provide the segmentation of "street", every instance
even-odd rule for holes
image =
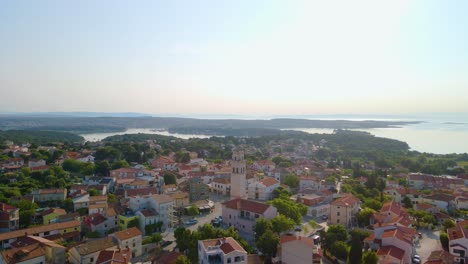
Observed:
[[[420,239],[419,243],[414,246],[416,254],[421,256],[421,263],[424,263],[429,257],[432,251],[439,250],[443,249],[442,248],[439,238],[440,231],[434,231],[425,229],[423,230],[419,230],[417,231],[422,233],[422,239]]]

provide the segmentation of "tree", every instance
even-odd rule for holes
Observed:
[[[265,257],[265,263],[271,263],[271,258],[276,256],[277,248],[279,243],[279,239],[278,235],[272,232],[272,230],[268,229],[259,237],[258,241],[256,241],[256,246]]]
[[[176,176],[174,174],[170,173],[165,173],[164,176],[164,182],[166,185],[173,184],[177,184]]]
[[[379,201],[373,198],[368,198],[364,200],[363,207],[371,208],[375,210],[380,210],[382,206],[382,202]]]
[[[95,164],[95,170],[96,174],[107,176],[109,175],[110,166],[108,161],[106,160],[102,161],[96,161]]]
[[[127,228],[137,227],[139,226],[139,222],[138,218],[133,218],[135,219],[130,220],[127,225]]]
[[[99,194],[98,190],[94,188],[90,188],[89,190],[88,188],[88,192],[90,196],[98,196]]]
[[[348,264],[361,264],[362,260],[362,242],[359,235],[360,234],[354,233],[352,235],[351,245],[349,254],[348,259]]]
[[[330,253],[334,256],[340,259],[346,260],[347,256],[348,256],[348,252],[346,243],[343,241],[337,241],[333,243],[330,248]]]
[[[449,243],[449,239],[447,233],[445,232],[441,232],[439,236],[440,241],[442,246],[445,250],[448,250]]]
[[[330,249],[333,244],[338,241],[346,241],[349,237],[347,232],[343,225],[339,224],[329,225],[328,229],[325,234],[324,241],[324,246],[326,249]]]
[[[368,226],[370,223],[370,218],[375,212],[376,211],[371,208],[365,208],[358,212],[357,216],[358,222],[361,227]]]
[[[274,189],[272,193],[272,197],[273,199],[278,198],[282,196],[284,196],[289,197],[290,195],[290,194],[284,187],[280,186],[278,188]]]
[[[264,218],[257,218],[254,228],[255,237],[255,241],[257,241],[261,235],[265,233],[267,229],[268,230],[272,230],[272,222]]]
[[[186,208],[187,214],[187,215],[192,216],[194,216],[199,215],[199,211],[198,207],[194,206],[189,207],[187,210]]]
[[[119,160],[114,162],[113,162],[111,167],[113,170],[121,168],[128,168],[129,166],[128,162],[125,160]]]
[[[402,199],[402,203],[404,207],[410,209],[408,208],[413,208],[412,202],[410,198],[407,196],[406,196]]]
[[[299,178],[299,177],[293,174],[289,174],[285,176],[284,180],[284,184],[288,185],[290,188],[294,188],[298,187],[300,179]]]
[[[278,213],[283,215],[293,220],[296,224],[300,224],[302,221],[302,216],[306,214],[308,209],[305,205],[294,202],[296,201],[291,200],[288,198],[281,197],[279,198],[273,199],[270,203],[275,207],[277,208]]]
[[[176,264],[191,264],[190,260],[184,255],[181,255],[177,257],[175,263]]]
[[[190,160],[190,156],[188,152],[177,152],[175,157],[175,161],[179,163],[188,163]]]
[[[279,234],[282,232],[284,232],[290,230],[295,227],[294,226],[295,222],[292,220],[283,215],[280,214],[271,220],[272,226],[272,230],[277,233]]]
[[[448,219],[447,220],[446,219],[442,225],[443,227],[443,231],[445,231],[446,233],[447,229],[454,227],[455,227],[455,223],[452,221],[454,220]]]
[[[363,253],[362,264],[378,264],[379,260],[378,256],[377,256],[376,252],[370,251]]]

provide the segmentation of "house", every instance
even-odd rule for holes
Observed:
[[[118,169],[112,170],[110,172],[110,176],[117,179],[131,179],[136,177],[139,170],[140,169],[132,168],[122,168]]]
[[[114,240],[117,244],[119,248],[127,248],[130,250],[132,258],[138,257],[141,256],[142,252],[142,235],[141,231],[137,228],[136,227],[132,227],[122,231],[117,232],[111,235]]]
[[[455,203],[455,198],[453,195],[442,193],[435,193],[437,194],[428,195],[423,197],[422,200],[424,202],[429,203],[434,205],[441,210],[448,211],[450,211],[454,209]]]
[[[169,194],[174,200],[174,204],[175,208],[182,208],[187,206],[190,204],[189,199],[189,194],[186,192],[176,192],[178,193],[173,193]]]
[[[28,162],[28,166],[29,168],[33,168],[42,166],[46,166],[46,161],[41,159],[30,159]]]
[[[13,206],[3,203],[0,202],[0,233],[13,231],[18,229],[19,227],[19,209]]]
[[[275,169],[276,168],[276,164],[273,161],[269,160],[257,160],[259,161],[255,161],[252,165],[252,169],[253,168],[257,170],[264,171],[271,171]]]
[[[20,248],[15,248],[4,251],[1,252],[1,256],[0,261],[1,264],[18,264],[41,263],[48,263],[45,256],[46,252],[39,244],[35,244]]]
[[[198,240],[198,249],[199,263],[202,264],[217,263],[221,263],[225,264],[232,263],[247,264],[247,252],[240,246],[238,242],[231,237],[224,238],[220,238],[203,240]]]
[[[164,252],[163,255],[156,259],[156,263],[173,264],[177,263],[176,262],[176,259],[183,254],[179,252],[171,251],[173,252]]]
[[[377,255],[379,259],[379,263],[400,264],[407,264],[412,262],[405,262],[405,251],[397,247],[391,246],[383,246],[378,250]]]
[[[142,196],[130,197],[129,202],[129,208],[134,212],[136,212],[147,209],[151,209],[155,212],[157,216],[156,220],[163,222],[163,228],[168,228],[172,227],[176,220],[174,216],[174,200],[171,196],[163,194],[154,194],[156,195]],[[146,223],[146,220],[142,220],[143,223]],[[144,227],[141,228],[144,230]]]
[[[163,170],[173,171],[177,170],[177,163],[173,160],[170,158],[166,156],[161,156],[161,157],[154,159],[151,163],[151,167],[154,168],[160,168]]]
[[[403,263],[411,263],[411,258],[413,254],[413,240],[416,234],[415,230],[411,228],[400,228],[402,227],[384,231],[382,235],[382,243],[381,241],[382,246],[380,247],[379,251],[383,248],[388,247],[392,247],[397,248],[403,251],[404,253],[402,257]]]
[[[158,224],[158,222],[161,222],[157,212],[153,209],[145,209],[137,212],[136,215],[138,216],[139,224],[139,229],[143,231],[143,235],[146,235],[146,226]]]
[[[69,256],[68,261],[73,264],[80,264],[84,263],[93,264],[97,264],[97,260],[101,251],[108,250],[117,249],[117,244],[114,242],[112,237],[105,237],[100,239],[90,240],[69,249]]]
[[[464,188],[465,184],[464,180],[459,178],[448,176],[437,176],[418,173],[412,173],[407,175],[407,181],[410,188],[419,190],[424,189],[451,189]]]
[[[315,176],[302,176],[301,178],[300,176],[299,187],[300,191],[308,190],[312,190],[316,191],[321,189],[322,187],[320,178]]]
[[[26,234],[36,236],[43,237],[56,234],[66,234],[71,237],[79,239],[80,235],[81,227],[81,222],[76,220],[71,221],[60,223],[55,223],[51,224],[12,231],[5,233],[0,233],[0,249],[10,248],[11,243],[15,242],[18,238],[22,237]]]
[[[360,200],[351,194],[345,194],[345,195],[333,201],[330,206],[330,219],[329,217],[330,224],[343,224],[347,229],[357,224],[356,221],[356,215],[359,211],[360,207]]]
[[[82,208],[87,208],[89,207],[90,195],[87,193],[83,193],[72,198],[75,212],[76,211]]]
[[[34,197],[34,201],[38,202],[57,201],[63,201],[66,199],[67,195],[67,189],[63,188],[58,188],[56,189],[36,189],[32,191],[32,196]]]
[[[251,199],[259,200],[263,200],[263,201],[272,199],[272,194],[274,189],[278,188],[280,186],[280,182],[277,180],[271,177],[265,177],[265,178],[257,182],[252,183],[248,185],[248,198]]]
[[[449,253],[454,256],[457,263],[465,263],[468,249],[468,227],[467,229],[468,222],[466,219],[465,221],[461,221],[457,223],[455,227],[447,229],[447,233],[449,238]]]
[[[320,249],[315,245],[313,239],[307,237],[297,236],[281,236],[280,241],[278,248],[278,257],[281,263],[306,264],[321,264],[322,253]]]
[[[96,263],[101,264],[115,264],[120,263],[125,264],[130,263],[129,261],[131,258],[131,254],[129,249],[114,249],[112,250],[106,250],[100,251],[99,255],[98,255]]]
[[[444,250],[438,250],[431,252],[431,253],[426,262],[423,263],[426,264],[451,264],[455,263],[455,259],[454,256],[450,255],[450,253]]]
[[[255,220],[259,218],[271,219],[277,216],[277,209],[270,205],[254,201],[237,198],[222,203],[222,214],[224,223],[228,226],[233,226],[241,232],[247,233],[251,234],[254,230]]]
[[[50,208],[41,212],[42,224],[47,225],[45,224],[55,223],[58,216],[67,214],[66,213],[66,211],[64,209],[60,208]]]
[[[219,178],[214,178],[210,185],[211,189],[211,192],[223,195],[230,195],[231,183],[231,182],[230,178],[221,177]]]
[[[59,264],[66,262],[66,249],[65,247],[47,239],[35,236],[26,236],[21,239],[21,243],[16,243],[12,249],[8,250],[2,252],[3,262],[0,259],[0,263],[36,263],[37,258],[45,259],[44,263]]]

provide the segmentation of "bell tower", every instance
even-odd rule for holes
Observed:
[[[246,163],[244,157],[244,151],[236,149],[233,152],[231,163],[232,170],[231,175],[231,192],[230,190],[231,199],[238,198],[247,199],[246,188]]]

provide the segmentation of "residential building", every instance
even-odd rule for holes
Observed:
[[[128,264],[131,258],[131,253],[129,249],[116,249],[112,250],[106,250],[100,251],[99,255],[98,255],[96,263],[101,264],[117,264],[119,263],[124,264]]]
[[[19,209],[13,206],[9,205],[5,203],[0,203],[0,233],[13,231],[18,229],[19,227]]]
[[[466,221],[461,221],[457,223],[455,227],[447,229],[447,233],[449,238],[449,251],[451,255],[455,257],[455,261],[458,263],[466,263],[468,260],[468,224],[468,220],[464,220]]]
[[[280,186],[280,182],[277,180],[271,177],[265,177],[265,178],[257,182],[255,182],[251,184],[249,184],[248,189],[248,198],[251,199],[259,200],[263,200],[263,201],[272,199],[272,194],[274,190]]]
[[[10,259],[10,262],[6,261],[2,263],[35,263],[37,257],[45,257],[45,263],[55,264],[59,264],[66,263],[67,259],[66,254],[66,249],[65,247],[47,239],[35,236],[24,236],[18,241],[14,243],[15,245],[9,250],[3,251],[4,260]],[[38,248],[42,249],[43,254],[40,249]],[[0,259],[0,264],[2,262]]]
[[[319,177],[315,176],[302,176],[301,178],[300,176],[299,187],[300,191],[309,190],[317,191],[321,189],[322,187],[321,180]]]
[[[97,260],[101,251],[108,250],[117,249],[117,243],[113,241],[113,237],[105,237],[100,239],[90,240],[71,248],[69,251],[69,257],[68,259],[70,263],[75,264],[98,264]]]
[[[35,244],[20,248],[15,248],[4,251],[1,252],[0,259],[0,264],[24,264],[47,263],[46,261],[45,250],[38,244]]]
[[[132,258],[141,256],[142,252],[142,235],[141,231],[137,228],[136,227],[132,227],[115,233],[111,235],[116,242],[119,248],[127,248],[130,250]]]
[[[36,236],[43,237],[56,234],[66,234],[73,237],[78,238],[80,237],[81,225],[81,221],[75,220],[61,223],[57,223],[46,225],[17,230],[5,233],[0,233],[0,249],[9,248],[11,244],[19,238],[24,236],[26,234]]]
[[[38,202],[57,201],[63,201],[66,199],[67,195],[67,189],[63,188],[58,188],[56,189],[37,189],[32,191],[32,196],[34,197],[34,201]]]
[[[220,177],[218,178],[214,178],[210,185],[211,189],[211,192],[223,195],[230,195],[231,184],[231,180],[230,178]]]
[[[28,166],[29,168],[33,168],[37,167],[46,166],[46,161],[41,159],[30,159],[28,162]]]
[[[455,207],[455,198],[453,195],[442,193],[435,193],[437,194],[428,195],[423,197],[423,201],[434,205],[441,210],[448,212],[453,210]]]
[[[129,202],[129,208],[134,212],[136,212],[147,209],[152,209],[155,213],[157,217],[155,220],[163,222],[163,228],[170,228],[175,224],[176,220],[174,216],[174,200],[171,196],[163,194],[154,194],[156,195],[142,196],[130,197]],[[140,221],[146,224],[146,218]],[[153,217],[150,218],[153,219]]]
[[[330,219],[329,217],[330,224],[343,224],[346,228],[350,228],[356,224],[356,215],[359,211],[360,207],[360,200],[351,194],[345,194],[345,195],[333,201],[330,206]]]
[[[270,205],[254,201],[237,198],[222,203],[222,214],[224,223],[228,226],[233,226],[241,232],[247,233],[251,233],[253,232],[256,219],[261,218],[270,219],[274,218],[277,214],[277,209]]]
[[[423,263],[425,264],[451,264],[455,263],[455,258],[448,252],[444,250],[438,250],[431,252],[431,253],[426,262]]]
[[[275,169],[276,168],[276,164],[273,161],[269,160],[257,160],[259,161],[255,161],[252,165],[252,169],[253,168],[257,170],[266,171],[271,171]]]
[[[280,239],[280,244],[278,248],[278,257],[281,263],[288,264],[321,264],[322,253],[319,247],[315,246],[313,239],[307,237],[295,236],[282,236]]]
[[[225,264],[232,263],[247,264],[247,252],[240,246],[238,242],[231,237],[224,238],[218,238],[214,239],[202,240],[198,241],[198,248],[199,264],[209,264],[214,263]]]

